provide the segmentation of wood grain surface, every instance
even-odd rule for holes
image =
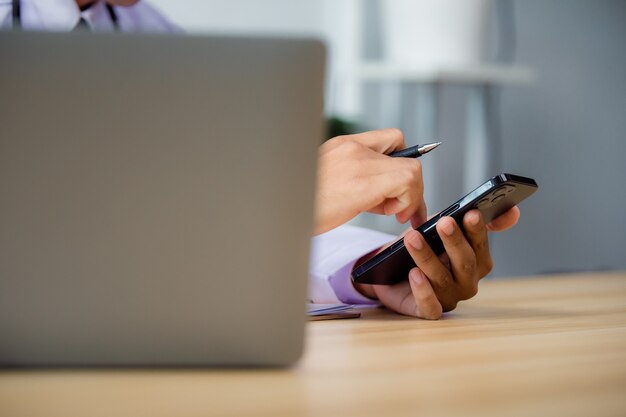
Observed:
[[[426,321],[399,316],[382,309],[363,310],[360,319],[307,322],[308,335],[307,350],[301,362],[291,369],[204,370],[62,370],[0,371],[0,417],[89,416],[376,416],[626,416],[626,273],[601,273],[483,281],[477,297],[464,303],[438,321]]]

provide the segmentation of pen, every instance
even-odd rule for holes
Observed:
[[[432,143],[429,143],[421,145],[417,145],[401,150],[390,153],[388,156],[392,157],[396,157],[417,158],[424,154],[429,152],[439,146],[443,142],[436,142]]]

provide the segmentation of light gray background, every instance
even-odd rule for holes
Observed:
[[[498,150],[501,170],[534,177],[540,185],[540,192],[522,205],[522,217],[518,226],[503,234],[492,236],[492,250],[496,263],[492,276],[498,277],[568,271],[626,269],[626,164],[623,159],[626,154],[626,2],[617,0],[588,1],[552,0],[498,1],[498,7],[512,7],[516,34],[514,63],[533,67],[538,77],[531,86],[505,87],[493,93],[499,104],[499,126],[494,126],[501,142]],[[430,211],[442,209],[444,203],[453,201],[466,191],[462,189],[466,88],[462,86],[444,86],[441,94],[439,130],[446,146],[423,159],[425,177],[437,176],[437,182],[444,185],[430,203]],[[381,54],[376,25],[378,1],[369,0],[366,12],[367,28],[364,55],[371,58]],[[371,127],[381,127],[393,122],[382,119],[377,104],[380,88],[370,86],[365,94]],[[414,121],[404,114],[398,122],[408,136],[416,130]],[[494,12],[490,41],[496,50],[497,25]],[[502,58],[511,60],[506,52]]]
[[[537,82],[529,88],[504,89],[502,96],[502,115],[503,165],[512,171],[526,172],[539,180],[542,188],[535,200],[524,209],[524,218],[519,228],[497,239],[494,251],[498,264],[493,275],[510,275],[554,271],[615,269],[626,269],[626,186],[626,5],[624,1],[560,1],[517,1],[515,18],[518,26],[518,46],[517,61],[527,63],[535,68],[539,76]]]

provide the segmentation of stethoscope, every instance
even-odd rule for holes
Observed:
[[[20,0],[12,0],[12,18],[13,26],[12,26],[14,30],[22,30],[21,17],[21,5]],[[120,28],[118,20],[117,14],[114,9],[109,3],[106,3],[106,7],[112,23],[113,27],[115,31],[120,31]]]

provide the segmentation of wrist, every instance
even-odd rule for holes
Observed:
[[[369,284],[364,284],[354,283],[353,281],[354,288],[362,295],[373,300],[378,300],[378,299],[374,290],[373,286]]]

